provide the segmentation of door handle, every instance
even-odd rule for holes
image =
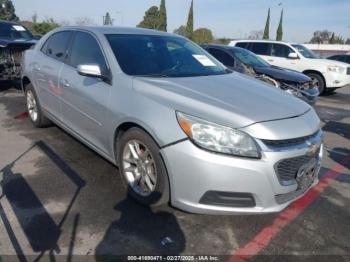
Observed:
[[[274,62],[274,60],[272,59],[268,59],[268,62]]]
[[[62,80],[61,82],[64,87],[70,87],[70,83],[66,80]]]

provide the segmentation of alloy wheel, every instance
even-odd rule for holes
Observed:
[[[36,100],[32,91],[28,90],[27,93],[26,102],[27,100],[27,106],[28,112],[30,117],[33,122],[36,122],[38,118],[38,109],[37,105]]]
[[[130,187],[138,194],[142,196],[148,196],[154,191],[156,187],[157,175],[156,165],[153,157],[149,149],[141,142],[137,140],[130,140],[125,146],[123,152],[123,173]]]

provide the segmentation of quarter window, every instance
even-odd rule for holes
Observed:
[[[47,55],[57,60],[62,61],[65,59],[67,52],[68,43],[71,35],[71,32],[65,31],[61,32],[58,32],[53,35],[46,41],[41,50]]]
[[[105,59],[99,44],[95,38],[91,34],[82,32],[77,32],[74,38],[71,51],[70,60],[70,65],[76,68],[80,65],[85,64],[96,64],[100,66],[102,72],[106,72],[108,69]]]

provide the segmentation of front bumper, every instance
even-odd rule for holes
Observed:
[[[326,84],[327,88],[331,89],[335,89],[342,88],[348,86],[350,86],[350,75],[348,74],[342,74],[330,72],[326,72],[328,73],[324,73],[325,81],[326,79]]]
[[[298,190],[298,184],[292,182],[287,185],[282,185],[277,175],[275,168],[275,164],[282,160],[307,155],[310,150],[310,146],[300,146],[273,152],[266,147],[262,153],[262,159],[253,159],[241,158],[214,153],[203,150],[194,145],[191,141],[187,140],[162,149],[162,155],[168,170],[171,192],[171,201],[172,205],[183,210],[194,213],[209,214],[245,214],[278,212],[284,209],[291,203],[303,195],[308,189],[317,184],[318,180],[317,176],[320,169],[320,161],[322,157],[322,145],[320,151],[317,155],[317,164],[314,179],[311,186],[302,191]],[[203,204],[202,199],[209,192],[224,192],[223,198],[225,198],[225,194],[234,193],[233,198],[246,195],[254,197],[254,205],[252,206],[251,201],[247,207],[238,206],[231,206],[224,204],[215,205],[215,201],[209,204]],[[317,139],[316,143],[321,143],[322,139],[321,134]]]

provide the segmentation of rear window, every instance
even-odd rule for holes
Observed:
[[[22,26],[18,24],[12,24],[4,23],[0,23],[0,39],[13,40],[31,40],[33,39],[33,35],[25,28]]]

